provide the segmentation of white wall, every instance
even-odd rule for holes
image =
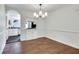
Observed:
[[[7,36],[6,24],[5,13],[5,6],[0,4],[0,52],[1,54],[3,50],[6,42]]]
[[[34,19],[33,16],[33,12],[28,11],[26,10],[27,11],[22,11],[21,14],[21,40],[24,41],[22,40],[27,40],[34,39],[40,37],[44,37],[44,20],[40,19]],[[34,21],[36,24],[36,29],[25,29],[26,20],[27,21]]]
[[[66,5],[66,6],[60,9],[53,12],[53,10],[48,17],[45,22],[46,22],[46,29],[47,29],[45,34],[47,38],[48,37],[51,38],[57,41],[61,42],[65,44],[67,44],[74,47],[79,48],[79,38],[78,40],[79,36],[79,13],[78,8],[79,10],[78,5]]]

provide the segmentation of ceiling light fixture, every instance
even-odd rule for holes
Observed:
[[[38,13],[36,12],[33,13],[33,16],[37,18],[44,18],[48,16],[48,13],[46,12],[43,13],[42,6],[42,4],[40,4],[39,3],[40,9]]]

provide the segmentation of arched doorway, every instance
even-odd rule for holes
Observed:
[[[8,10],[7,13],[7,24],[8,36],[7,43],[10,43],[20,41],[20,33],[21,21],[21,15],[15,10]]]

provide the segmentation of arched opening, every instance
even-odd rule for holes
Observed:
[[[21,21],[21,15],[15,10],[8,10],[7,13],[7,23],[8,35],[7,43],[16,42],[16,41],[20,41],[20,33]]]

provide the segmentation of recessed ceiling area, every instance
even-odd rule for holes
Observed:
[[[40,7],[39,4],[6,4],[6,8],[9,9],[14,9],[21,10],[25,10],[33,12],[35,11],[39,11]],[[53,11],[62,7],[64,7],[64,4],[43,4],[41,8],[42,8],[42,10],[49,12]]]
[[[40,10],[40,4],[6,4],[5,7],[6,5],[6,10],[15,10],[19,12],[19,13],[23,15],[24,18],[27,14],[27,17],[32,17],[33,19],[34,15],[33,15],[35,11],[38,15],[38,13]],[[43,15],[45,11],[46,13],[47,11],[48,15],[52,13],[53,12],[57,11],[62,10],[62,9],[67,7],[67,9],[71,9],[69,10],[79,13],[79,4],[42,4],[41,8],[43,12]]]

